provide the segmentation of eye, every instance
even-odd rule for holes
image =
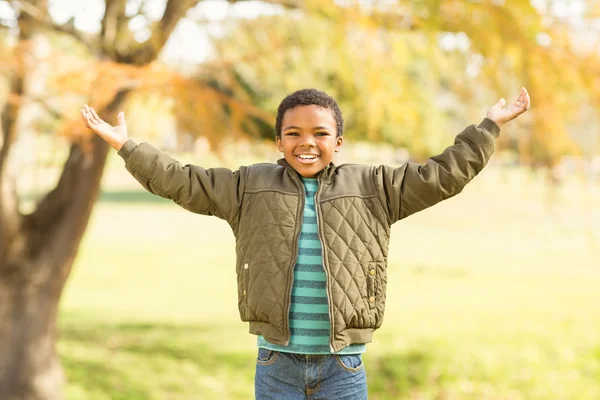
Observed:
[[[320,136],[325,136],[329,135],[329,133],[325,131],[321,131],[323,132],[317,132],[317,135]]]
[[[298,136],[298,133],[296,132],[289,132],[284,135],[286,136]]]

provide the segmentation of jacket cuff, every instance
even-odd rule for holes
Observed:
[[[138,145],[136,142],[131,139],[129,139],[121,148],[118,152],[119,157],[120,156],[127,162],[128,159],[130,155],[133,151]]]
[[[478,128],[485,130],[491,134],[494,138],[498,138],[498,137],[500,133],[500,127],[494,122],[488,118],[484,118],[482,122],[478,125]]]

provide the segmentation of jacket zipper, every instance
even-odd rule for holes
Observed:
[[[317,228],[322,252],[323,266],[326,276],[326,290],[328,302],[328,309],[330,324],[330,340],[329,344],[331,353],[335,353],[333,345],[334,320],[332,317],[332,309],[330,289],[328,269],[325,264],[326,264],[326,260],[325,251],[323,244],[323,237],[321,233],[320,214],[320,203],[319,203],[322,186],[321,178],[319,176],[318,181],[318,187],[317,192],[315,198],[315,207],[317,219]]]
[[[289,345],[291,334],[291,330],[289,326],[289,315],[291,307],[291,301],[294,276],[293,274],[297,256],[298,250],[298,237],[301,230],[301,226],[302,224],[300,219],[303,218],[304,205],[305,201],[305,192],[303,183],[298,184],[296,180],[298,178],[294,176],[293,180],[300,189],[301,195],[301,199],[300,203],[299,214],[300,218],[296,217],[296,229],[294,239],[294,251],[292,255],[291,265],[289,271],[291,272],[289,281],[290,281],[288,297],[288,302],[287,309],[284,321],[286,321],[286,325],[284,330],[287,335],[287,339],[284,345],[287,346]]]

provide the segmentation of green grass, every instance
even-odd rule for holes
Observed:
[[[600,399],[600,236],[600,189],[571,182],[555,193],[556,201],[548,204],[546,188],[537,180],[528,181],[521,171],[499,172],[491,168],[464,190],[463,194],[394,225],[389,257],[388,300],[383,328],[377,331],[364,356],[371,399]],[[118,165],[111,169],[61,302],[58,348],[68,380],[67,399],[253,399],[255,340],[238,317],[234,265],[234,239],[226,223],[215,218],[198,216],[136,189],[130,178],[123,176]]]

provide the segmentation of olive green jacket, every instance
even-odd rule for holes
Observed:
[[[371,341],[373,332],[381,326],[386,302],[387,260],[391,225],[397,221],[455,195],[486,165],[495,148],[495,140],[500,131],[497,124],[485,118],[479,126],[471,125],[456,137],[454,144],[422,165],[407,163],[398,167],[345,164],[338,166],[331,164],[318,175],[319,188],[315,200],[319,235],[323,249],[323,259],[331,325],[330,342],[331,352],[337,352],[352,343],[366,343]],[[214,215],[229,222],[236,239],[236,264],[239,314],[243,321],[248,321],[250,334],[262,335],[270,342],[287,346],[290,337],[289,314],[294,264],[296,260],[305,198],[303,185],[297,172],[282,159],[276,164],[266,163],[240,167],[236,172],[223,168],[204,169],[198,166],[184,165],[146,143],[138,145],[130,139],[119,152],[125,161],[127,170],[150,192],[172,200],[187,210],[206,215]]]

